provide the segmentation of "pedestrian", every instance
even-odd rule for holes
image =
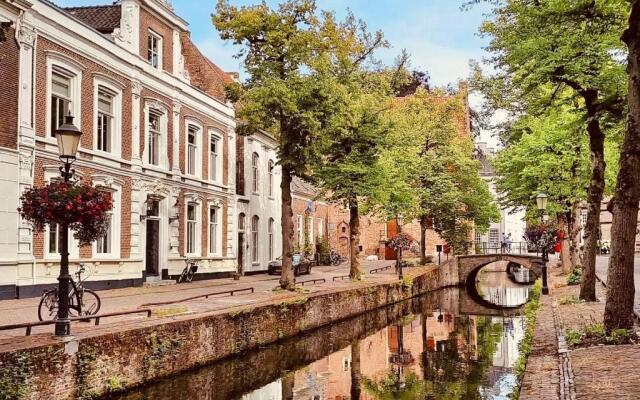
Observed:
[[[501,239],[501,253],[503,253],[506,251],[507,245],[507,238],[505,234],[503,232]]]
[[[511,253],[512,247],[512,240],[511,233],[508,233],[506,241],[507,243],[507,252],[510,253]]]

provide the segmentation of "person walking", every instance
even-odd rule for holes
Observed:
[[[507,246],[507,238],[505,234],[503,233],[502,232],[501,241],[501,253],[505,253]]]

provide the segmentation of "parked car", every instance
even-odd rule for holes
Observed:
[[[315,264],[315,261],[309,260],[304,259],[301,254],[294,254],[292,262],[293,263],[294,275],[310,274],[312,268]],[[276,260],[269,262],[268,267],[268,275],[277,275],[281,273],[282,265],[282,257],[278,257]]]

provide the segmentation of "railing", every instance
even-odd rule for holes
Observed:
[[[323,278],[319,278],[317,279],[312,279],[304,281],[297,282],[294,284],[303,286],[308,283],[310,284],[314,284],[318,282],[321,283],[325,283],[327,279]]]
[[[142,309],[128,310],[124,311],[105,313],[92,315],[73,317],[68,318],[71,321],[88,321],[93,319],[95,326],[99,325],[101,318],[104,318],[131,314],[146,313],[148,319],[152,314],[152,310],[147,308]],[[25,336],[30,336],[33,327],[51,325],[55,324],[57,320],[48,320],[46,321],[41,321],[7,325],[0,326],[0,331],[5,330],[12,330],[26,328]]]
[[[368,272],[371,274],[377,273],[386,270],[390,269],[394,266],[390,265],[388,265],[386,266],[372,269]]]
[[[334,281],[339,280],[344,280],[346,278],[350,278],[350,275],[343,275],[341,276],[335,276],[331,279]]]
[[[142,305],[144,307],[155,306],[159,306],[172,304],[184,302],[200,298],[204,298],[207,299],[211,296],[226,294],[228,294],[233,297],[235,293],[239,293],[244,292],[254,293],[254,287],[249,287],[247,288],[237,289],[224,291],[214,292],[185,298],[171,301],[151,303],[147,303]]]
[[[504,246],[498,242],[483,242],[479,243],[475,242],[475,253],[478,254],[526,254],[536,252],[538,251],[535,247],[530,247],[529,243],[525,242],[513,242]]]

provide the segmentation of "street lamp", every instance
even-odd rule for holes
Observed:
[[[68,223],[65,222],[60,224],[59,230],[60,240],[60,273],[58,279],[59,283],[58,290],[58,314],[55,326],[55,336],[66,336],[70,334],[69,308],[69,285],[71,278],[69,272],[68,229]],[[73,174],[71,169],[71,165],[76,159],[76,155],[82,133],[73,123],[73,116],[69,113],[65,118],[64,123],[56,130],[55,134],[58,144],[59,158],[65,165],[59,169],[65,182],[69,182]]]
[[[548,260],[547,247],[546,243],[543,243],[542,250],[542,257],[543,261],[542,272],[542,294],[547,295],[549,292],[547,278],[547,264]],[[545,223],[545,213],[547,205],[548,197],[545,193],[539,193],[536,199],[537,206],[540,216],[541,222]]]
[[[396,257],[397,263],[396,268],[398,272],[399,276],[399,279],[402,280],[403,279],[402,260],[402,246],[400,245],[397,251],[397,259]],[[402,227],[403,219],[403,218],[400,214],[396,214],[397,235],[400,235]]]

